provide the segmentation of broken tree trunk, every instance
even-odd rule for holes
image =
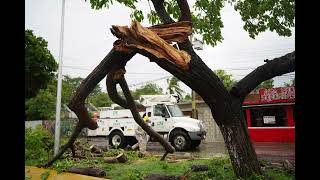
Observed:
[[[79,174],[91,176],[98,177],[104,177],[106,174],[104,170],[99,168],[92,167],[84,168],[72,167],[68,169],[67,168],[66,172],[76,173]]]
[[[129,29],[127,26],[112,26],[111,32],[117,37],[121,39],[125,39],[125,46],[130,49],[137,49],[145,51],[150,53],[157,57],[157,58],[169,60],[169,61],[183,69],[189,69],[188,63],[191,58],[187,52],[178,50],[171,46],[168,42],[157,35],[156,27],[149,29],[141,26],[139,22],[134,21]],[[170,37],[175,36],[174,40],[178,42],[182,42],[186,40],[191,33],[191,29],[190,22],[185,22],[187,28],[182,28],[185,32],[171,35],[174,30],[170,28],[162,28],[162,34],[170,34]],[[183,22],[179,23],[175,23],[169,25],[175,28],[179,28]]]

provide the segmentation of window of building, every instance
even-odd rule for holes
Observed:
[[[287,123],[286,109],[282,106],[278,106],[280,107],[259,107],[250,109],[251,123],[251,127],[275,127],[288,126]]]

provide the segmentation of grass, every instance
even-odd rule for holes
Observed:
[[[197,164],[208,165],[210,170],[206,172],[191,173],[190,180],[213,179],[226,180],[233,179],[237,179],[234,174],[229,158],[219,157],[206,160],[186,160],[178,162],[159,161],[159,158],[151,156],[144,156],[138,152],[130,151],[126,153],[128,157],[128,162],[124,163],[107,164],[103,162],[103,157],[85,159],[78,161],[67,158],[58,160],[51,168],[60,172],[73,166],[80,167],[98,167],[104,169],[107,175],[106,178],[110,178],[116,180],[138,180],[143,179],[143,177],[149,174],[154,173],[168,175],[181,176],[193,165]],[[271,180],[290,180],[295,179],[293,175],[281,170],[275,169],[270,169],[260,176],[254,175],[249,178],[251,180],[262,180],[266,179]],[[104,156],[114,156],[118,154],[120,150],[112,150],[105,153]],[[28,161],[25,165],[36,165],[34,161]]]
[[[128,151],[126,154],[128,158],[128,162],[124,163],[108,164],[103,161],[103,157],[92,158],[86,153],[87,159],[75,160],[70,157],[70,152],[65,154],[63,158],[56,161],[51,168],[58,171],[58,173],[63,171],[71,167],[98,167],[104,169],[107,175],[107,178],[111,178],[115,180],[140,180],[145,176],[152,173],[179,176],[183,175],[194,164],[208,165],[210,171],[204,172],[192,173],[189,179],[192,180],[213,179],[220,180],[228,180],[237,179],[235,175],[229,158],[222,157],[218,157],[206,160],[189,160],[171,163],[167,161],[159,161],[160,157],[147,156],[135,151]],[[26,133],[26,141],[25,139],[26,148],[25,165],[30,166],[35,166],[43,163],[48,160],[47,145],[43,142],[48,140],[49,135],[40,128],[33,131],[29,130]],[[295,179],[294,175],[280,169],[275,168],[273,169],[267,169],[262,176],[254,175],[249,178],[251,180],[290,180]],[[116,149],[112,149],[104,153],[104,157],[109,157],[118,155],[121,151]],[[42,179],[46,179],[48,177],[47,173],[43,173]],[[66,143],[66,139],[62,139],[62,144]],[[53,152],[49,151],[51,157]],[[29,177],[25,177],[25,179],[29,179]]]

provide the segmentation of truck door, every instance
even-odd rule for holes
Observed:
[[[166,108],[163,104],[158,104],[154,106],[153,110],[153,114],[151,118],[151,127],[157,132],[168,132],[166,125],[168,122],[168,118],[169,120],[170,116]]]

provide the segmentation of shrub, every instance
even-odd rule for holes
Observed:
[[[25,160],[30,162],[40,163],[48,160],[53,153],[54,139],[54,137],[46,130],[40,125],[39,125],[34,129],[29,128],[25,129]]]

